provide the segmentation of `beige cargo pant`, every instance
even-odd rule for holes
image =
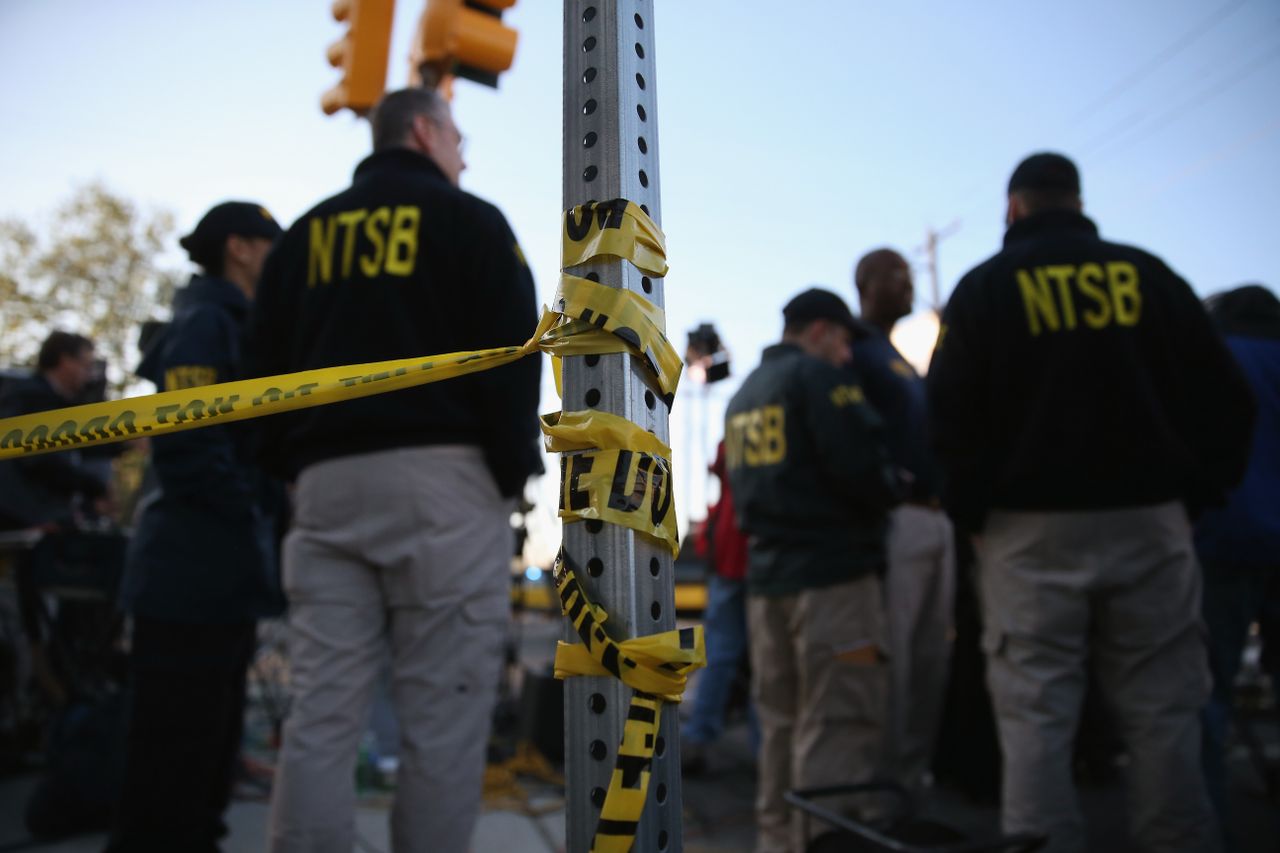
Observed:
[[[881,656],[885,642],[882,590],[877,576],[869,575],[850,582],[779,597],[749,596],[747,605],[753,693],[761,730],[756,803],[757,853],[785,853],[803,850],[800,816],[793,814],[782,795],[789,789],[868,781],[877,772],[882,751],[887,685],[886,667]],[[822,805],[841,809],[840,802],[824,799]]]
[[[487,741],[499,677],[509,609],[512,504],[501,497],[477,447],[429,446],[358,455],[319,463],[304,470],[297,484],[294,523],[284,545],[284,580],[289,602],[289,658],[292,698],[273,795],[269,848],[276,853],[351,853],[354,843],[354,771],[358,744],[367,722],[371,699],[389,645],[392,662],[392,696],[401,736],[395,801],[390,815],[392,850],[460,853],[468,849],[479,807]]]
[[[918,788],[929,771],[941,719],[949,673],[951,652],[956,569],[954,536],[951,524],[942,510],[906,504],[893,510],[887,545],[888,569],[885,581],[889,635],[890,698],[885,762],[890,775],[909,788]]]
[[[1220,838],[1207,797],[1200,762],[1200,710],[1209,695],[1210,680],[1200,618],[1200,580],[1186,514],[1180,503],[1149,507],[1089,512],[993,512],[976,544],[985,627],[983,641],[1003,755],[1002,823],[1006,832],[1031,831],[1049,835],[1048,853],[1084,851],[1085,836],[1072,781],[1073,744],[1090,666],[1128,749],[1127,783],[1131,849],[1142,851],[1217,851]]]

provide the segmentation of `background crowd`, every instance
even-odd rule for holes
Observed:
[[[716,469],[722,496],[709,521],[708,661],[683,730],[689,768],[719,735],[733,678],[750,661],[753,741],[758,738],[757,849],[798,851],[805,844],[787,790],[885,779],[927,796],[948,676],[957,583],[975,583],[984,622],[982,642],[1002,750],[1004,831],[1046,836],[1050,851],[1083,850],[1084,832],[1073,794],[1072,757],[1087,692],[1096,691],[1128,757],[1130,836],[1139,850],[1230,850],[1222,760],[1245,635],[1254,622],[1275,638],[1280,550],[1280,301],[1256,284],[1200,300],[1157,256],[1103,239],[1082,210],[1080,174],[1065,156],[1039,153],[1018,164],[1008,184],[1004,249],[964,277],[947,304],[927,381],[909,365],[888,338],[915,301],[910,264],[898,250],[873,249],[852,266],[858,316],[830,289],[805,289],[783,307],[783,332],[731,401]],[[242,735],[246,668],[258,619],[289,610],[292,705],[276,777],[269,847],[276,851],[351,850],[356,748],[385,661],[401,729],[401,769],[391,827],[396,850],[465,850],[475,821],[508,607],[511,513],[528,477],[543,469],[536,442],[539,363],[532,359],[476,377],[235,426],[209,427],[154,440],[119,587],[130,621],[128,734],[109,850],[217,850]],[[524,341],[534,327],[534,281],[500,211],[458,188],[463,139],[447,103],[425,90],[391,92],[372,115],[373,153],[358,166],[350,188],[320,203],[286,230],[256,201],[216,204],[181,242],[198,272],[174,298],[172,323],[147,335],[137,373],[165,391],[306,369]],[[113,510],[104,457],[87,449],[0,463],[0,513],[10,531],[90,529]],[[47,338],[32,377],[4,386],[0,417],[83,402],[96,373],[92,340],[58,331]],[[77,619],[74,607],[49,614],[37,593],[17,602],[31,652],[13,678],[35,678],[46,664],[49,623]],[[891,819],[854,796],[842,808],[889,831]],[[18,568],[30,578],[40,571],[34,556]],[[1280,676],[1274,645],[1263,666]]]

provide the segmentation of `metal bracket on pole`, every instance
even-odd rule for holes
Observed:
[[[653,8],[652,0],[566,0],[564,5],[563,208],[621,197],[640,205],[660,225],[660,208]],[[675,628],[673,560],[666,547],[626,528],[594,520],[564,525],[564,547],[591,599],[609,612],[608,629],[617,640],[665,631]],[[567,848],[570,853],[588,852],[614,765],[632,690],[614,678],[576,677],[564,681],[567,796]],[[563,365],[563,409],[567,411],[596,409],[625,417],[669,443],[669,409],[640,362],[627,354],[567,357]],[[662,716],[647,801],[635,839],[634,851],[682,851],[682,826],[678,722],[674,706],[667,706]],[[646,276],[627,261],[603,258],[568,271],[613,287],[635,291],[662,308],[663,280]],[[566,625],[565,640],[578,641],[571,625]]]

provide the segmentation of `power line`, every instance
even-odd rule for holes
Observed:
[[[1090,117],[1119,96],[1147,78],[1153,73],[1233,14],[1244,5],[1244,0],[1231,0],[1199,21],[1145,63],[1117,82],[1087,105],[1069,122],[1064,123],[1064,129],[1075,129],[1085,119]],[[959,195],[963,205],[961,218],[968,214],[980,203],[977,194],[1000,179],[998,175],[989,180],[975,185],[970,189]],[[1143,119],[1146,111],[1131,114],[1085,146],[1089,148],[1110,137],[1119,129],[1123,129]]]
[[[1148,186],[1146,192],[1134,199],[1135,203],[1142,203],[1157,197],[1183,181],[1201,172],[1209,166],[1221,160],[1233,157],[1280,131],[1280,116],[1274,116],[1268,121],[1263,123],[1247,133],[1237,136],[1190,164],[1167,174],[1168,175]]]
[[[1114,138],[1103,144],[1101,152],[1093,155],[1092,159],[1094,163],[1100,162],[1132,148],[1136,143],[1160,130],[1198,106],[1208,101],[1238,84],[1257,70],[1280,56],[1280,45],[1275,45],[1269,50],[1240,66],[1208,88],[1157,116],[1144,126],[1139,127],[1137,132],[1122,140],[1126,144],[1107,150],[1107,144],[1116,142]]]
[[[1115,84],[1083,109],[1069,123],[1074,125],[1091,116],[1119,96],[1148,77],[1155,71],[1226,19],[1244,5],[1243,0],[1233,0],[1211,13],[1146,63]]]
[[[1149,100],[1140,100],[1137,108],[1078,146],[1072,146],[1072,152],[1083,160],[1089,159],[1093,154],[1150,119],[1155,109],[1163,105]],[[1198,67],[1185,66],[1181,81],[1173,83],[1172,78],[1165,89],[1177,92],[1187,91],[1211,78],[1222,69],[1222,62],[1215,59],[1204,62]],[[1278,18],[1268,21],[1266,26],[1254,28],[1253,38],[1233,43],[1231,57],[1238,58],[1244,56],[1260,45],[1271,45],[1275,43],[1276,27],[1280,22]]]

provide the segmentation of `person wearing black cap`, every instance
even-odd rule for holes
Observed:
[[[296,480],[295,513],[284,546],[284,584],[289,599],[291,706],[273,792],[270,844],[275,853],[349,852],[355,842],[352,773],[378,675],[390,651],[393,702],[400,727],[396,794],[390,818],[395,851],[467,851],[481,802],[485,753],[503,660],[502,645],[509,619],[510,562],[515,549],[510,517],[529,476],[542,470],[537,414],[541,363],[532,358],[480,374],[275,417],[263,458]],[[370,116],[374,152],[357,166],[351,187],[315,206],[291,227],[267,261],[250,333],[257,369],[263,375],[524,343],[537,327],[534,282],[513,233],[499,209],[459,188],[463,140],[446,100],[430,89],[406,89],[387,93]]]
[[[251,423],[207,427],[153,439],[150,470],[144,484],[121,592],[122,605],[133,617],[131,660],[133,696],[125,780],[109,852],[168,850],[214,851],[223,832],[222,815],[228,805],[241,741],[247,667],[255,642],[255,619],[283,611],[277,580],[275,527],[284,492],[252,462]],[[171,324],[151,339],[137,373],[166,392],[243,378],[241,339],[264,258],[281,229],[264,207],[236,201],[215,205],[180,243],[201,269],[175,297]]]
[[[900,496],[899,477],[889,462],[879,419],[865,402],[863,391],[839,368],[848,362],[855,321],[843,299],[830,291],[810,288],[785,305],[783,341],[764,350],[761,363],[745,380],[726,411],[726,463],[742,530],[750,536],[747,578],[752,690],[761,728],[756,806],[758,851],[787,851],[803,847],[798,824],[783,797],[788,789],[867,781],[878,767],[886,702],[885,633],[880,577],[884,570],[887,512]]]
[[[1146,851],[1216,850],[1219,838],[1200,772],[1200,731],[1197,714],[1208,696],[1209,678],[1200,617],[1200,586],[1188,515],[1220,501],[1245,470],[1253,410],[1251,393],[1191,288],[1159,259],[1141,249],[1105,241],[1082,211],[1078,171],[1060,154],[1038,153],[1021,162],[1009,181],[1005,248],[962,278],[947,304],[927,381],[932,439],[944,471],[943,503],[959,528],[971,535],[978,558],[988,676],[1003,752],[1002,818],[1005,830],[1047,833],[1050,852],[1082,850],[1085,836],[1072,785],[1072,747],[1090,666],[1127,747],[1131,841]]]

